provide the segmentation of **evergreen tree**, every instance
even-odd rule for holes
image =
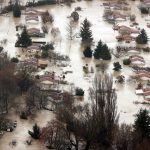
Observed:
[[[98,44],[94,52],[94,58],[97,59],[110,60],[111,59],[111,55],[109,49],[107,45],[102,43],[101,39],[98,43]]]
[[[147,110],[145,109],[143,110],[142,108],[136,116],[136,118],[134,124],[134,131],[137,136],[135,137],[138,138],[140,139],[138,140],[144,140],[142,139],[146,138],[150,139],[150,117]]]
[[[119,62],[115,62],[113,63],[114,67],[113,70],[118,71],[120,71],[121,68],[122,70],[122,68]]]
[[[92,31],[90,29],[90,23],[87,19],[87,18],[83,21],[82,26],[80,30],[80,37],[82,38],[82,42],[85,44],[91,44],[93,40],[92,33]]]
[[[101,53],[103,45],[102,41],[100,40],[98,43],[98,44],[94,52],[94,54],[93,54],[95,59],[100,59],[101,57]]]
[[[92,57],[92,51],[90,47],[88,45],[88,48],[87,46],[83,52],[84,56],[90,58]]]
[[[32,39],[31,41],[30,37],[27,32],[26,28],[25,26],[22,32],[20,37],[19,35],[19,37],[17,43],[19,46],[26,47],[30,46],[32,43]]]
[[[124,65],[130,65],[131,64],[131,60],[129,59],[124,59],[123,62]]]
[[[21,15],[21,10],[18,4],[18,2],[16,2],[13,8],[13,16],[16,17],[20,17]]]
[[[111,54],[107,45],[105,43],[102,48],[101,57],[103,60],[110,60],[111,58]]]
[[[148,40],[148,38],[147,34],[144,29],[142,29],[140,34],[137,36],[136,41],[138,44],[147,44]]]
[[[31,135],[31,137],[35,139],[39,139],[40,135],[40,129],[37,125],[36,123],[33,127],[33,131],[28,131],[29,135]]]

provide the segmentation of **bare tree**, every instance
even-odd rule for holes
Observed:
[[[117,133],[115,139],[116,139],[115,142],[116,146],[118,150],[131,150],[133,149],[133,145],[132,141],[133,142],[132,127],[132,126],[124,124],[122,124],[119,128],[118,126],[118,130],[116,130]]]
[[[45,109],[45,108],[47,105],[48,100],[47,98],[47,94],[46,92],[41,90],[38,86],[34,85],[29,89],[29,90],[27,94],[26,105],[26,113],[29,115],[34,115],[38,110]]]
[[[5,113],[7,113],[9,109],[12,105],[14,101],[14,96],[16,96],[18,90],[15,77],[14,74],[14,64],[11,63],[7,57],[0,57],[0,114]]]
[[[71,146],[69,140],[67,140],[69,135],[68,134],[67,130],[65,130],[65,126],[61,123],[57,121],[54,120],[50,122],[49,121],[46,127],[42,128],[41,133],[40,140],[44,142],[45,144],[46,142],[47,147],[52,149],[63,150],[67,148],[70,148]]]
[[[32,87],[33,84],[34,86],[34,81],[31,76],[32,75],[25,71],[20,71],[20,73],[19,71],[17,75],[16,73],[17,84],[20,89],[20,90],[21,93],[26,92],[27,92],[30,87]]]
[[[111,147],[114,140],[115,132],[116,127],[118,122],[118,118],[116,102],[117,97],[115,91],[112,87],[113,83],[111,77],[107,75],[103,75],[105,76],[100,76],[100,78],[96,77],[92,87],[89,94],[91,103],[83,106],[81,105],[75,105],[74,102],[74,98],[70,95],[67,96],[64,104],[63,102],[63,106],[59,107],[56,112],[56,118],[65,125],[64,129],[67,133],[67,141],[70,141],[70,143],[76,150],[81,149],[88,150],[91,148],[95,149],[97,148],[102,149],[106,149]]]
[[[75,36],[73,27],[73,23],[71,22],[69,22],[66,28],[67,34],[67,39],[72,40],[73,40]]]
[[[99,131],[96,138],[98,144],[99,143],[102,147],[103,145],[107,147],[111,146],[114,139],[115,133],[115,129],[118,122],[119,117],[117,111],[117,103],[116,105],[117,100],[117,96],[115,90],[114,88],[113,90],[113,84],[112,77],[106,74],[102,75],[97,76],[99,77],[95,77],[95,80],[91,89],[90,87],[89,93],[92,104],[92,118],[94,118],[96,123],[97,123],[98,129]]]
[[[118,58],[122,57],[126,55],[127,51],[128,48],[126,47],[117,46],[115,50],[113,49],[110,50],[111,54],[116,58]]]

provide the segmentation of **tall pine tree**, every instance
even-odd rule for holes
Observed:
[[[16,17],[20,17],[21,15],[21,10],[18,4],[18,2],[16,2],[13,8],[13,16]]]
[[[98,44],[94,52],[94,54],[93,54],[95,59],[100,59],[101,57],[101,53],[103,44],[101,40],[98,42]]]
[[[87,44],[89,44],[89,46],[92,42],[93,41],[92,32],[90,28],[90,23],[87,19],[87,18],[83,21],[82,26],[80,30],[80,36],[82,39],[82,43]]]
[[[136,118],[134,124],[134,131],[137,136],[135,137],[137,138],[141,141],[142,140],[145,138],[150,139],[150,117],[147,110],[146,109],[142,110],[142,108],[136,116]]]
[[[111,54],[107,45],[105,43],[102,48],[101,54],[101,58],[104,60],[110,60],[111,58]]]

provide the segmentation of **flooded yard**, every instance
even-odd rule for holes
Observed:
[[[55,51],[69,56],[71,61],[70,60],[70,65],[64,68],[63,71],[71,70],[70,71],[74,72],[66,75],[66,80],[70,83],[74,83],[75,86],[82,88],[85,92],[85,102],[88,102],[88,90],[91,85],[95,75],[96,71],[95,65],[101,62],[101,60],[96,60],[92,59],[84,58],[83,53],[83,49],[80,38],[76,38],[71,41],[67,39],[67,32],[66,28],[70,21],[69,17],[76,7],[80,6],[83,9],[77,13],[79,13],[79,22],[74,25],[74,29],[75,33],[80,33],[80,26],[84,19],[86,18],[90,21],[92,25],[91,27],[93,35],[94,40],[94,44],[92,47],[93,51],[97,43],[100,39],[107,44],[108,44],[109,48],[114,48],[118,45],[123,45],[125,46],[130,44],[122,42],[123,43],[118,43],[115,37],[118,35],[118,32],[112,29],[113,25],[108,23],[103,20],[103,16],[104,8],[102,5],[103,1],[96,0],[92,1],[84,1],[72,3],[70,7],[63,4],[50,5],[46,6],[37,7],[34,9],[41,10],[48,10],[54,17],[54,22],[48,26],[49,28],[49,32],[45,38],[40,39],[47,42],[54,41],[55,43]],[[53,118],[53,113],[44,110],[37,114],[37,117],[33,120],[24,121],[19,119],[19,117],[14,114],[10,118],[18,121],[18,125],[15,131],[11,133],[6,133],[0,141],[0,150],[9,150],[13,149],[18,150],[24,150],[28,149],[35,150],[42,150],[46,149],[41,143],[34,141],[32,145],[28,147],[25,143],[25,139],[29,138],[28,131],[32,127],[35,122],[40,126],[44,126],[49,120]],[[150,105],[134,104],[133,101],[143,101],[143,96],[137,96],[135,93],[135,88],[137,87],[137,83],[128,83],[126,82],[122,84],[114,83],[114,88],[116,88],[117,94],[117,99],[118,111],[120,114],[120,121],[121,123],[125,122],[129,124],[134,122],[134,116],[140,108],[145,108],[150,109]],[[17,38],[16,34],[17,34],[15,26],[19,24],[27,24],[27,27],[41,27],[41,20],[37,23],[27,23],[25,20],[25,16],[22,11],[22,17],[19,19],[14,19],[11,12],[6,16],[0,16],[0,40],[6,38],[8,43],[4,45],[4,48],[10,57],[21,55],[20,59],[24,59],[26,57],[22,54],[21,49],[15,47],[15,42]],[[108,64],[108,68],[107,72],[112,74],[114,81],[117,75],[124,75],[126,79],[133,74],[131,68],[123,65],[122,60],[128,56],[126,56],[119,59],[113,58]],[[127,15],[135,14],[137,22],[139,23],[139,27],[145,29],[150,38],[150,29],[147,28],[145,19],[146,17],[142,17],[138,8],[137,7],[140,2],[129,2],[132,10],[126,11],[121,12]],[[60,36],[57,40],[53,38],[50,31],[54,27],[58,27],[60,31]],[[113,62],[117,62],[115,61],[119,61],[122,66],[122,69],[120,73],[113,72]],[[95,72],[87,75],[83,72],[83,66],[88,64],[90,70],[92,66]],[[144,57],[147,66],[150,66],[150,53],[142,53],[139,55]],[[12,148],[9,144],[9,142],[14,139],[18,140],[17,141],[17,146]],[[47,71],[59,71],[56,66],[46,68]],[[119,25],[130,25],[129,19],[126,20],[128,21],[118,22]],[[135,46],[137,44],[132,41],[131,45]],[[59,70],[61,72],[62,70]]]

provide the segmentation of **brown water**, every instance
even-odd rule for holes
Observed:
[[[85,91],[85,101],[88,101],[87,97],[88,93],[88,89],[91,84],[92,79],[94,78],[94,74],[90,74],[89,78],[85,77],[82,67],[83,65],[87,64],[94,67],[96,63],[100,62],[89,59],[84,59],[82,53],[83,49],[80,45],[80,39],[77,38],[72,41],[70,46],[69,42],[66,37],[67,33],[66,31],[66,27],[69,22],[68,16],[69,16],[76,6],[82,6],[83,11],[79,12],[80,16],[80,20],[78,24],[76,24],[76,32],[78,33],[80,28],[80,24],[86,17],[92,24],[92,29],[94,40],[96,44],[101,39],[108,44],[109,47],[114,48],[117,44],[115,37],[118,33],[112,30],[112,25],[107,23],[103,21],[102,17],[104,8],[100,6],[103,2],[95,0],[96,1],[90,2],[85,1],[73,3],[71,7],[59,5],[47,6],[39,7],[36,9],[46,10],[48,9],[54,16],[54,23],[50,27],[50,31],[53,26],[54,27],[59,27],[61,34],[61,40],[58,39],[55,46],[55,50],[60,53],[69,55],[71,62],[70,61],[71,67],[64,68],[64,70],[69,70],[73,71],[73,74],[69,74],[65,77],[69,82],[73,82],[77,86],[82,87]],[[118,110],[120,114],[120,122],[133,123],[134,119],[134,115],[141,107],[150,109],[150,106],[136,105],[132,102],[137,100],[142,101],[144,97],[136,96],[135,93],[136,84],[123,84],[125,85],[114,84],[115,88],[117,89],[118,99]],[[0,150],[11,150],[12,148],[7,144],[13,139],[17,139],[18,143],[13,149],[20,150],[30,149],[34,150],[44,150],[40,143],[34,141],[32,146],[25,146],[24,141],[29,137],[27,131],[31,128],[35,121],[22,121],[14,115],[11,117],[18,121],[18,125],[16,130],[12,133],[6,133],[0,141]],[[25,23],[23,15],[21,19],[14,19],[10,13],[10,17],[6,17],[0,16],[0,40],[4,38],[8,38],[8,44],[4,46],[6,50],[11,57],[21,53],[18,49],[14,47],[16,36],[15,25],[19,23]],[[139,10],[137,8],[138,2],[130,2],[131,12],[121,12],[127,14],[135,14],[139,23],[141,28],[145,28],[150,37],[150,30],[146,26],[146,22],[144,17],[141,17]],[[47,121],[53,117],[53,114],[46,111],[42,111],[35,120],[41,126],[45,125]],[[125,75],[125,77],[129,77],[133,73],[129,67],[123,67],[121,74]],[[114,61],[118,61],[122,64],[122,60],[112,59],[111,63],[109,63],[109,67],[108,71],[115,77],[117,74],[112,71]],[[146,54],[142,53],[141,55],[145,58],[147,65],[150,65],[150,56]],[[53,39],[49,31],[49,33],[44,40],[49,41],[53,40]],[[60,72],[63,71],[58,68],[54,67],[52,68],[50,67],[46,70],[56,70]],[[37,26],[41,26],[41,23],[33,24],[28,24],[29,27]],[[129,20],[125,22],[118,23],[120,24],[130,25]],[[131,43],[131,45],[135,45],[135,43]],[[123,45],[127,45],[124,42]]]

